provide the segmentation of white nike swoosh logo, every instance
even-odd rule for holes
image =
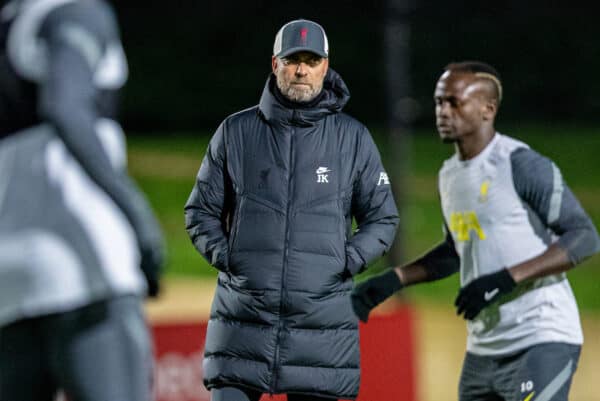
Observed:
[[[320,167],[316,170],[316,174],[322,174],[332,171],[330,170],[326,167]]]
[[[488,292],[487,291],[484,293],[484,297],[485,301],[489,301],[494,298],[494,297],[499,291],[498,287],[493,290]]]

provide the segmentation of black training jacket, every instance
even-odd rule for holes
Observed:
[[[203,366],[205,383],[208,388],[225,385],[244,386],[267,393],[301,393],[336,398],[353,399],[358,395],[360,373],[359,360],[358,322],[351,309],[349,294],[353,286],[352,277],[391,246],[398,221],[397,209],[379,154],[368,130],[360,122],[341,112],[349,97],[349,91],[339,75],[330,69],[326,76],[323,92],[311,106],[300,107],[277,96],[274,75],[267,82],[259,105],[228,117],[215,132],[199,170],[194,188],[185,206],[186,228],[196,248],[220,272],[208,326]],[[358,229],[352,232],[352,216],[356,219]]]

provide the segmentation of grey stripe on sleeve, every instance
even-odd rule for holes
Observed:
[[[559,219],[563,196],[564,189],[562,175],[560,171],[553,162],[552,164],[553,176],[553,187],[552,194],[550,200],[550,204],[548,216],[548,223],[553,224]]]
[[[11,148],[7,150],[5,145],[4,148],[0,150],[0,213],[1,213],[9,183],[11,178],[13,167],[13,163],[14,153]]]

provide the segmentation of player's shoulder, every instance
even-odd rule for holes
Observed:
[[[527,144],[524,142],[505,135],[499,135],[500,138],[497,153],[507,158],[512,166],[513,170],[517,169],[522,170],[522,172],[532,171],[531,167],[540,165],[541,164],[552,164],[553,162],[546,156],[533,149]]]
[[[551,159],[530,148],[518,148],[510,154],[510,161],[513,177],[530,177],[533,179],[541,179],[542,171],[545,174],[558,168]]]
[[[522,149],[529,149],[529,147],[526,143],[506,135],[501,134],[497,132],[489,146],[490,148],[485,157],[487,163],[492,166],[496,166],[498,168],[504,168],[510,161],[513,153]]]
[[[102,0],[78,0],[65,3],[51,10],[44,20],[41,31],[42,36],[46,32],[50,32],[55,28],[65,24],[71,24],[81,26],[96,36],[103,39],[109,40],[119,35],[117,20],[113,9],[108,3]]]
[[[518,150],[530,149],[529,145],[522,141],[517,139],[510,136],[499,133],[497,133],[498,140],[496,146],[494,150],[497,153],[501,153],[504,155],[509,155]]]
[[[481,156],[488,164],[500,166],[511,160],[511,154],[521,149],[530,149],[528,145],[525,143],[509,136],[498,133],[496,133],[486,149],[484,150],[485,154]],[[456,153],[455,153],[443,162],[439,172],[440,175],[447,174],[462,165]]]

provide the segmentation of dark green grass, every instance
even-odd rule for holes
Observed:
[[[167,269],[169,275],[188,275],[214,277],[216,273],[193,248],[184,229],[183,206],[193,186],[195,176],[208,142],[208,136],[192,135],[180,136],[173,135],[160,137],[130,139],[130,169],[143,190],[147,193],[158,214],[168,240],[169,262]],[[553,159],[561,169],[564,177],[596,224],[600,224],[600,142],[599,127],[515,125],[500,128],[501,132],[526,142],[539,152]],[[421,254],[441,239],[441,214],[437,198],[436,174],[442,161],[453,153],[453,147],[439,143],[435,131],[416,132],[411,140],[410,161],[406,177],[406,202],[403,206],[403,218],[406,243],[405,247],[407,260]],[[600,257],[596,256],[570,272],[569,277],[581,308],[600,313]],[[448,279],[407,289],[403,294],[410,299],[452,303],[458,287],[458,279],[456,275]],[[387,265],[386,260],[380,260],[358,279],[363,278]],[[388,148],[381,145],[382,153]]]

